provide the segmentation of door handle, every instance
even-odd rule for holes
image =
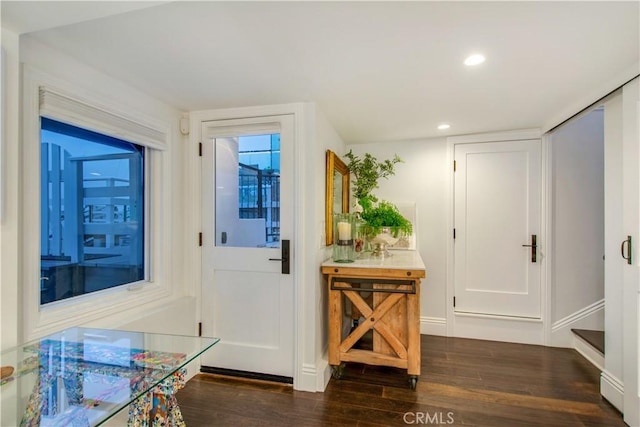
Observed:
[[[522,247],[530,247],[531,249],[531,262],[536,263],[537,261],[537,235],[533,234],[532,236],[531,234],[531,244],[527,245],[522,245]]]
[[[280,261],[282,266],[281,270],[281,274],[290,274],[290,240],[281,240],[281,258],[269,258],[270,261]]]
[[[632,263],[632,236],[628,234],[627,239],[626,239],[622,242],[621,247],[621,255],[623,259],[627,260],[627,264],[631,265]],[[627,245],[627,256],[625,256],[625,242]]]

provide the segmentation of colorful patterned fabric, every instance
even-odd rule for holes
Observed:
[[[144,394],[129,406],[129,421],[128,425],[131,427],[186,427],[185,423],[178,405],[175,395],[185,384],[186,369],[182,368],[167,378],[158,385],[150,392]]]
[[[130,393],[134,396],[147,389],[150,385],[162,380],[152,391],[144,393],[129,406],[129,425],[133,427],[181,427],[185,425],[174,394],[185,385],[186,367],[166,375],[185,361],[186,355],[182,353],[155,352],[104,345],[83,346],[83,344],[47,340],[24,350],[33,352],[35,356],[27,358],[13,376],[36,374],[36,380],[20,425],[26,427],[38,427],[47,417],[50,425],[78,427],[88,427],[90,423],[85,409],[98,406],[103,402],[108,402],[120,393]],[[94,393],[89,400],[84,398],[85,387],[92,387]],[[86,361],[86,354],[94,354],[100,361]]]

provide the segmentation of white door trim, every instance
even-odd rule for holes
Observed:
[[[265,221],[250,233],[259,237],[243,242],[241,235],[251,227],[239,219],[236,206],[235,217],[233,205],[239,194],[227,189],[220,191],[221,186],[237,186],[240,142],[236,137],[247,135],[280,134],[280,146],[279,217],[281,242],[294,238],[293,151],[295,144],[293,114],[208,121],[202,122],[202,164],[203,240],[202,251],[203,305],[201,321],[203,334],[221,338],[216,351],[202,356],[202,365],[234,369],[293,378],[294,362],[293,312],[295,274],[280,274],[281,263],[268,260],[281,257],[281,247],[249,247],[266,241],[264,235]],[[220,233],[223,229],[229,233],[229,242],[221,242]],[[217,294],[228,295],[229,303],[216,298]],[[231,216],[225,223],[225,215]],[[292,247],[292,256],[297,248]]]
[[[447,137],[447,159],[449,172],[447,179],[447,228],[449,232],[446,251],[446,317],[447,321],[446,328],[447,336],[455,336],[456,319],[466,323],[470,321],[478,322],[480,332],[483,324],[490,328],[495,322],[506,321],[530,329],[522,338],[541,344],[547,344],[550,334],[548,322],[550,306],[549,301],[548,283],[549,267],[545,259],[549,259],[549,226],[548,221],[550,217],[548,200],[549,194],[549,180],[547,175],[550,167],[550,156],[548,146],[548,139],[543,137],[538,129],[527,129],[521,130],[471,135]],[[534,322],[515,317],[488,318],[487,316],[466,314],[461,316],[456,314],[453,308],[453,298],[455,293],[454,282],[454,242],[453,238],[454,218],[454,173],[453,166],[455,145],[475,143],[523,140],[528,139],[542,139],[542,157],[541,172],[542,176],[541,195],[541,234],[543,238],[539,245],[539,253],[541,257],[541,307],[542,319]],[[514,336],[506,334],[504,340],[512,340]],[[500,339],[498,336],[492,339]]]
[[[551,143],[552,139],[550,133],[545,133],[541,138],[541,156],[542,160],[541,169],[541,229],[542,243],[540,247],[541,256],[544,261],[541,267],[541,300],[542,304],[541,309],[543,325],[543,345],[547,346],[551,345],[552,329],[553,325],[552,318],[551,287],[554,282],[553,271],[551,261],[553,258],[553,237],[552,233],[553,227],[553,168]]]
[[[294,389],[301,390],[316,391],[316,372],[312,373],[312,379],[307,375],[308,367],[304,367],[302,355],[305,351],[305,337],[304,330],[300,325],[304,323],[302,308],[305,302],[305,291],[300,284],[304,273],[304,248],[303,244],[304,226],[300,219],[302,215],[300,204],[304,190],[301,181],[300,161],[306,155],[304,140],[306,129],[304,121],[304,103],[263,106],[213,110],[194,111],[189,113],[190,133],[185,151],[187,170],[186,180],[188,193],[184,195],[188,205],[193,207],[186,216],[188,223],[185,227],[186,240],[195,242],[202,227],[202,207],[200,202],[201,188],[201,167],[198,152],[199,143],[201,139],[201,122],[208,121],[294,114],[294,165],[293,169],[294,201],[294,238],[291,242],[292,250],[292,270],[294,286]],[[196,244],[188,244],[184,254],[185,270],[190,272],[190,279],[195,283],[194,292],[198,301],[202,301],[201,248]],[[197,320],[202,318],[201,305],[197,304]]]

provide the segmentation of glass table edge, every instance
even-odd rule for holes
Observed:
[[[199,348],[191,353],[186,355],[185,360],[179,365],[166,370],[160,369],[156,370],[162,373],[151,385],[141,392],[137,392],[123,403],[119,405],[114,405],[114,410],[103,418],[96,420],[95,426],[100,426],[110,420],[131,404],[148,392],[191,363],[220,341],[220,338],[188,335],[174,334],[151,333],[147,332],[123,330],[100,328],[73,327],[68,329],[89,329],[93,330],[102,329],[114,332],[122,332],[141,333],[147,336],[161,336],[200,340],[201,342]],[[18,345],[0,350],[0,360],[11,354],[26,350],[29,346],[36,345],[42,341],[52,336],[69,330],[65,329],[52,334],[30,340]]]
[[[212,341],[195,353],[179,366],[166,372],[162,376],[162,378],[155,382],[146,390],[138,393],[120,406],[113,413],[109,414],[103,419],[98,421],[95,427],[100,426],[109,421],[132,403],[166,380],[168,378],[189,364],[221,340],[219,338],[209,337],[198,337],[194,336],[192,338],[207,339]],[[166,335],[180,337],[190,337],[190,336],[166,334]],[[165,335],[165,334],[153,334],[156,335]]]

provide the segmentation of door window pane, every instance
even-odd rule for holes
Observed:
[[[41,117],[41,305],[142,280],[144,275],[144,148],[135,144]]]
[[[253,247],[279,247],[280,235],[280,134],[257,135],[220,138],[215,138],[216,190],[216,246]]]

